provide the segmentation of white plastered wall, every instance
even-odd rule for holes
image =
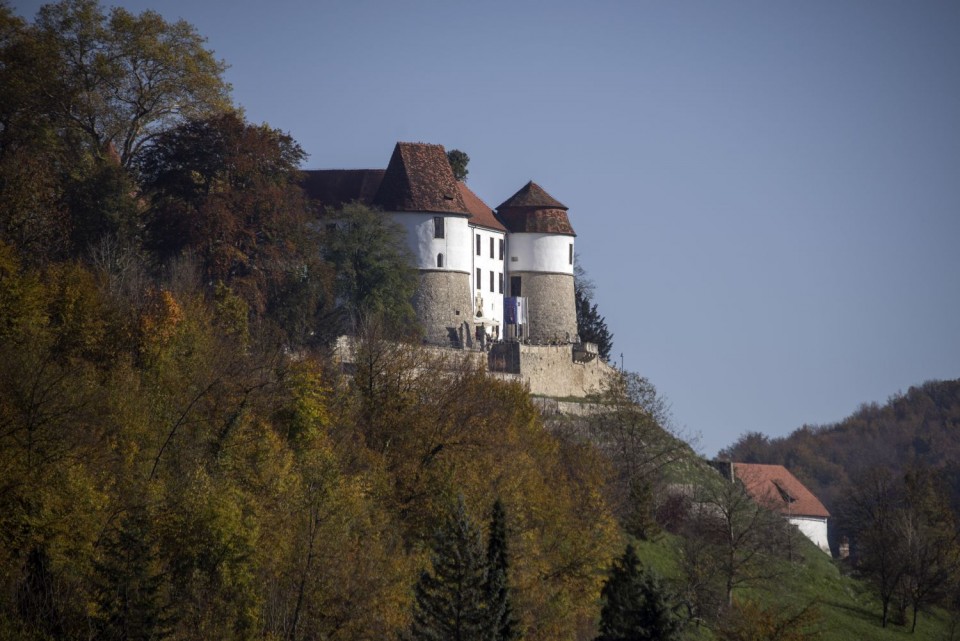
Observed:
[[[829,554],[830,552],[827,534],[827,518],[792,516],[788,518],[789,522],[793,524],[809,539],[816,545]]]
[[[569,235],[541,233],[511,233],[508,242],[508,257],[507,270],[511,272],[535,272],[573,274],[574,267],[570,258],[575,237]]]
[[[471,295],[474,304],[474,322],[480,324],[482,320],[487,333],[491,337],[495,335],[494,324],[499,327],[499,336],[503,336],[503,298],[506,293],[508,282],[505,267],[507,256],[505,233],[485,228],[470,226],[472,266],[470,273]],[[482,303],[482,316],[476,316],[478,301]],[[503,259],[500,259],[500,244],[504,242]],[[478,236],[480,240],[480,251],[477,253],[477,240]],[[480,282],[476,281],[478,268],[480,272]]]
[[[419,269],[437,270],[437,256],[442,253],[444,257],[443,270],[472,273],[471,240],[472,236],[466,216],[421,212],[389,212],[390,217],[404,229],[408,246],[413,253],[415,265]],[[444,238],[435,238],[434,217],[442,217],[444,221]]]

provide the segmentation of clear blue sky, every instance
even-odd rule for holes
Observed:
[[[567,2],[132,0],[119,3],[136,13],[148,7],[194,24],[231,68],[227,75],[249,119],[289,131],[310,154],[309,168],[385,167],[396,140],[439,143],[471,155],[469,186],[494,207],[532,178],[569,207],[581,262],[597,285],[596,297],[627,368],[648,377],[671,402],[678,425],[701,435],[700,450],[710,456],[748,430],[783,436],[801,425],[839,421],[858,407],[932,378],[960,378],[960,2],[948,1]],[[32,18],[41,2],[11,1],[20,14]]]

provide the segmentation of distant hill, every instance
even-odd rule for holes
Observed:
[[[942,471],[949,484],[954,508],[960,511],[960,379],[945,381],[929,381],[892,397],[882,407],[876,403],[864,404],[853,414],[839,423],[817,426],[803,426],[786,437],[772,439],[760,433],[747,433],[731,446],[720,452],[720,458],[740,462],[778,464],[786,466],[810,488],[832,512],[836,509],[845,490],[858,471],[881,465],[897,475],[915,466],[928,466]]]

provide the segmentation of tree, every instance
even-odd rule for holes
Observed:
[[[729,482],[724,479],[709,478],[699,486],[694,497],[694,509],[687,522],[687,536],[696,541],[707,558],[706,564],[714,569],[722,581],[727,608],[733,605],[734,590],[741,587],[764,585],[778,576],[782,567],[773,560],[780,554],[776,544],[783,539],[784,528],[790,527],[782,517],[750,497],[740,482]],[[704,564],[702,557],[697,563]]]
[[[309,209],[299,183],[299,165],[306,153],[288,134],[266,126],[248,124],[237,113],[226,113],[211,118],[191,121],[158,135],[140,164],[145,192],[151,197],[146,230],[146,245],[162,264],[187,252],[199,258],[203,282],[213,284],[221,281],[237,291],[257,314],[263,313],[271,304],[273,296],[309,274],[319,250],[317,240],[308,228]],[[309,287],[293,287],[296,291],[319,296],[322,292]]]
[[[402,243],[403,232],[383,214],[358,203],[351,203],[332,215],[334,222],[323,240],[323,255],[333,266],[336,274],[335,289],[344,321],[344,328],[355,334],[367,319],[379,319],[386,327],[387,334],[409,335],[414,322],[414,314],[411,302],[417,283],[410,253]]]
[[[841,508],[838,519],[844,530],[852,534],[858,568],[874,587],[881,601],[882,611],[882,626],[886,627],[889,620],[891,602],[907,569],[907,558],[896,528],[899,501],[898,490],[891,474],[884,468],[872,468],[857,476]]]
[[[629,543],[622,557],[614,561],[609,577],[601,590],[602,604],[599,641],[669,641],[676,637],[681,627],[669,594],[655,574],[642,568],[633,545]]]
[[[112,147],[119,155],[121,167],[130,167],[155,137],[184,119],[203,117],[229,107],[229,86],[221,77],[227,65],[215,59],[213,52],[204,47],[205,40],[184,20],[169,24],[155,11],[146,11],[137,16],[121,8],[114,8],[106,15],[96,0],[62,0],[40,8],[36,22],[38,31],[54,50],[58,83],[48,88],[55,114],[68,127],[79,134],[95,154],[102,154]]]
[[[611,504],[627,531],[638,538],[647,539],[656,534],[657,526],[654,521],[655,499],[666,469],[691,455],[689,446],[674,434],[669,406],[650,381],[634,373],[615,371],[606,379],[602,391],[591,399],[605,410],[592,414],[582,421],[592,440],[613,464],[614,476],[607,485],[607,493]]]
[[[467,166],[470,160],[469,156],[463,151],[457,149],[453,149],[447,152],[447,157],[456,180],[459,181],[465,181],[469,172]]]
[[[956,516],[948,504],[946,491],[939,476],[928,469],[922,468],[910,471],[904,479],[905,490],[904,505],[895,525],[899,540],[905,551],[906,569],[901,581],[901,587],[912,609],[911,632],[915,632],[920,611],[933,604],[943,601],[960,578],[960,533],[958,529]]]
[[[578,334],[581,341],[597,344],[599,355],[605,360],[609,360],[610,354],[613,344],[613,334],[609,332],[604,317],[599,314],[596,303],[593,303],[595,284],[587,277],[578,256],[575,261],[574,274],[574,287]]]
[[[507,547],[506,524],[506,514],[502,501],[498,498],[493,507],[487,550],[488,577],[487,586],[487,599],[492,619],[493,641],[514,641],[520,638],[518,623],[514,615],[511,594],[508,581],[509,569],[509,559]]]
[[[487,566],[479,529],[469,518],[462,497],[433,538],[431,559],[432,571],[423,571],[415,587],[415,599],[412,622],[408,638],[412,641],[485,641],[491,637],[491,623],[490,608],[486,598]]]

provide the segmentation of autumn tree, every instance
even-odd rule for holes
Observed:
[[[309,227],[309,209],[299,184],[298,166],[305,156],[301,147],[288,135],[271,127],[250,125],[234,112],[188,122],[157,136],[141,163],[144,188],[150,199],[146,244],[163,264],[185,254],[198,257],[203,283],[225,283],[241,295],[256,315],[270,314],[290,327],[297,323],[306,324],[290,331],[303,336],[312,324],[319,324],[331,300],[324,283],[325,271],[319,261],[317,239]]]
[[[102,154],[111,148],[116,150],[121,166],[129,168],[158,135],[186,119],[202,118],[229,106],[229,86],[222,78],[226,65],[216,59],[194,27],[182,20],[168,24],[158,12],[147,11],[137,16],[118,6],[106,14],[96,0],[62,0],[57,3],[42,6],[37,15],[36,28],[53,49],[58,82],[50,88],[51,108],[59,119],[79,136],[94,154]]]

